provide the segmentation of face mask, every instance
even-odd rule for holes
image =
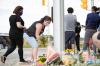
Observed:
[[[20,17],[23,13],[24,12],[19,12],[18,16],[19,15]]]

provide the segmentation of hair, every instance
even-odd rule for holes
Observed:
[[[23,11],[23,7],[22,6],[18,6],[14,9],[13,14],[14,12],[17,16],[19,14],[22,9]]]
[[[73,13],[74,11],[72,7],[70,7],[67,9],[68,13]]]
[[[47,16],[43,16],[45,17],[41,18],[40,23],[43,23],[45,19],[47,21],[52,21],[51,17]]]
[[[92,10],[96,12],[98,9],[96,6],[92,6]]]

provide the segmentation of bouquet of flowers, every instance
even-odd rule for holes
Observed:
[[[70,66],[76,63],[77,61],[74,57],[73,55],[74,51],[74,49],[68,49],[66,50],[65,51],[65,52],[62,56],[62,61],[64,65]]]
[[[64,65],[68,65],[69,66],[75,64],[77,60],[75,58],[74,59],[72,55],[64,55],[63,57],[62,55],[62,60]]]
[[[66,49],[65,52],[67,54],[74,54],[74,49]]]
[[[80,52],[79,59],[81,63],[93,64],[95,62],[96,58],[96,56],[94,52],[92,50],[90,54],[89,55],[88,51],[85,51],[81,53]]]
[[[36,66],[44,66],[44,64],[46,60],[45,54],[44,54],[38,57],[38,65]]]

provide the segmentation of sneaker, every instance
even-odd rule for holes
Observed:
[[[79,55],[85,51],[82,50],[78,52]]]
[[[19,61],[22,62],[29,62],[23,59]]]
[[[6,59],[6,57],[5,56],[1,56],[1,62],[4,63],[5,63]]]
[[[33,62],[31,66],[37,66],[37,63]]]

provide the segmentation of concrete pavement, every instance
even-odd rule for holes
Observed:
[[[0,66],[31,66],[31,64],[25,63],[20,63],[19,60],[18,49],[16,49],[13,53],[8,56],[6,61],[4,65],[0,60]],[[30,58],[31,56],[31,48],[24,48],[24,57],[26,60]],[[45,53],[46,49],[44,48],[39,48],[38,56],[39,55],[41,55]],[[6,49],[2,49],[1,51],[0,49],[0,58],[6,51]]]

